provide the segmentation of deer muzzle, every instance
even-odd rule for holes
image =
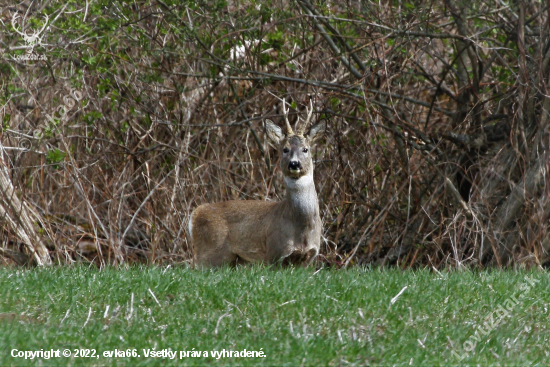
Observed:
[[[302,166],[300,162],[298,161],[290,161],[288,166],[290,173],[294,174],[298,174],[302,170]]]

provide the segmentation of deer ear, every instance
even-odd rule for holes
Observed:
[[[275,144],[279,144],[285,137],[283,130],[272,121],[266,118],[265,122],[265,126],[267,135]]]
[[[306,136],[309,140],[312,143],[322,137],[326,129],[326,121],[324,120],[320,122],[311,127],[309,131]]]

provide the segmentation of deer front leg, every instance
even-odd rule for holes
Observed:
[[[276,265],[282,265],[283,261],[293,253],[292,244],[287,241],[282,239],[277,236],[267,240],[267,249],[265,261],[269,264]]]
[[[304,267],[306,267],[310,265],[314,260],[317,256],[319,252],[319,249],[315,248],[312,248],[308,250],[306,257],[306,259],[303,264],[304,264]]]

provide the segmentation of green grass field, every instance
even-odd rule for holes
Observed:
[[[183,268],[136,267],[128,269],[108,269],[101,271],[84,266],[43,269],[0,269],[0,365],[285,365],[290,366],[331,365],[336,366],[359,365],[550,365],[549,274],[540,272],[455,272],[439,274],[426,271],[371,270],[355,268],[350,270],[274,269],[257,267],[201,272]],[[54,351],[52,358],[37,357],[25,360],[25,352]],[[176,351],[174,359],[152,354],[164,350]],[[239,356],[228,356],[228,351],[239,352]],[[72,355],[64,358],[63,351]]]

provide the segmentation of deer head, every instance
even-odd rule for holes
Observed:
[[[19,14],[15,14],[12,18],[11,22],[12,26],[16,32],[22,36],[24,40],[27,44],[27,53],[32,53],[35,46],[41,44],[42,37],[40,37],[43,31],[47,28],[49,19],[48,15],[45,15],[45,19],[44,26],[39,31],[35,32],[31,35],[27,34],[27,30],[21,31],[16,27],[16,21],[20,16]]]
[[[309,129],[308,133],[304,135],[305,131],[310,123],[313,112],[313,106],[310,100],[310,107],[307,111],[307,117],[304,123],[299,126],[296,132],[294,132],[288,119],[288,112],[285,105],[285,101],[283,98],[283,111],[285,122],[285,130],[282,129],[270,120],[266,120],[266,127],[267,135],[279,148],[281,156],[281,167],[284,176],[296,180],[302,177],[313,175],[313,164],[310,152],[311,146],[322,134],[326,128],[326,123],[323,121],[313,126]]]

